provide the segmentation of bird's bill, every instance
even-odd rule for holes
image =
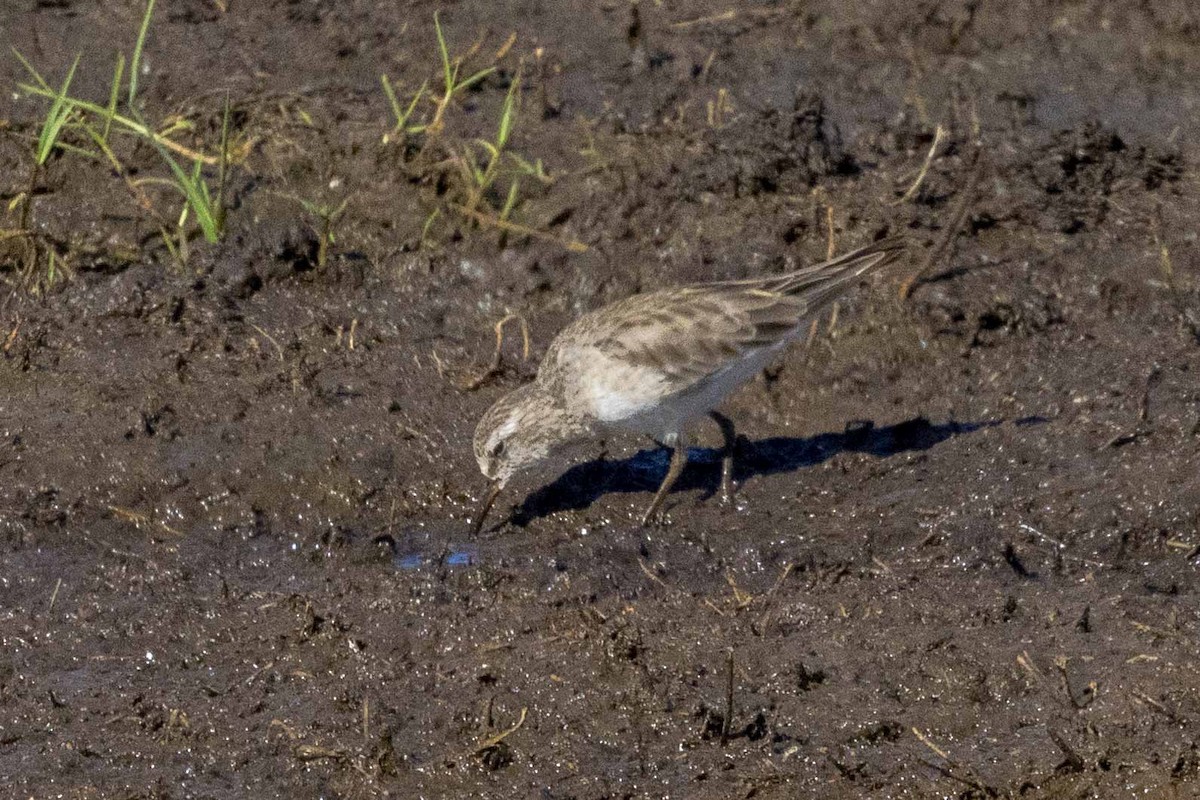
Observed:
[[[499,480],[493,480],[489,485],[485,494],[476,513],[473,525],[473,533],[477,534],[481,531],[484,522],[488,514],[495,502],[503,487],[503,482]]]

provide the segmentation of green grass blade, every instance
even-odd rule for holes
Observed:
[[[454,88],[455,93],[462,91],[477,83],[492,73],[496,71],[496,67],[488,67],[476,73],[468,78],[457,84]]]
[[[184,170],[173,156],[156,139],[149,139],[173,174],[175,188],[185,197],[185,205],[180,220],[181,228],[186,218],[186,214],[189,209],[194,213],[205,239],[211,244],[219,243],[221,236],[220,214],[215,210],[202,174],[203,162],[195,161],[191,174]]]
[[[507,143],[515,126],[517,113],[516,95],[521,77],[519,70],[513,79],[503,105],[496,143],[498,149],[503,149]]]
[[[77,55],[60,89],[56,94],[38,137],[36,160],[38,165],[44,165],[55,147],[62,129],[74,109],[67,93],[80,59]]]
[[[141,24],[130,64],[128,105],[132,110],[134,106],[138,88],[138,83],[142,54],[156,0],[148,0],[146,10]]]
[[[405,116],[401,109],[400,102],[396,95],[388,77],[386,73],[380,75],[382,87],[391,107],[396,123],[393,130],[398,132],[403,127],[403,121]]]
[[[500,150],[492,143],[482,139],[475,139],[476,143],[488,152],[489,160],[489,164],[499,158]]]
[[[186,155],[190,153],[165,136],[150,129],[144,122],[116,113],[113,117],[113,122],[127,129],[131,132],[150,141],[156,145],[164,144]],[[88,112],[103,118],[108,114],[106,108],[95,103],[73,97],[66,98],[71,106]],[[57,92],[52,89],[22,83],[17,86],[24,92],[52,99],[57,96]],[[205,156],[210,162],[215,160]]]
[[[452,66],[446,41],[440,24],[439,11],[435,11],[434,15],[435,29],[443,68],[444,88],[444,97],[448,99],[455,91],[455,70]]]
[[[515,207],[519,194],[520,182],[520,178],[514,178],[511,185],[504,205],[499,214],[499,219],[503,220],[507,220],[512,211]]]
[[[189,181],[186,188],[187,192],[188,205],[192,208],[206,240],[211,244],[215,244],[220,240],[221,230],[220,211],[214,203],[207,184],[202,174],[203,163],[196,161]]]
[[[105,120],[102,135],[107,142],[110,132],[113,119],[116,114],[120,86],[123,76],[125,65],[125,58],[123,53],[118,53],[110,93],[109,102],[106,108]]]
[[[63,142],[56,142],[56,149],[82,157],[86,159],[102,163],[104,159],[103,155],[85,148],[73,145]]]
[[[403,121],[406,126],[418,103],[425,93],[428,86],[428,80],[425,80],[422,84],[417,93],[413,97],[404,114]]]
[[[13,46],[12,52],[38,84],[42,92],[29,88],[30,93],[53,96],[54,91],[40,74],[24,56]]]
[[[218,225],[223,229],[225,208],[224,202],[229,172],[229,129],[231,105],[228,92],[225,99],[222,123],[217,191],[217,196],[215,206]]]
[[[381,74],[381,83],[390,105],[395,119],[395,123],[392,133],[415,132],[407,125],[419,102],[423,97],[428,87],[428,80],[424,81],[405,109],[401,104],[387,75]]]

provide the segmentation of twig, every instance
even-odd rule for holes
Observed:
[[[774,596],[786,579],[794,569],[794,565],[790,562],[788,562],[770,589],[763,595],[764,601],[764,610],[757,620],[752,624],[751,628],[754,633],[761,636],[766,627],[773,609],[773,600]]]
[[[819,319],[813,319],[812,324],[811,322],[809,333],[806,339],[805,348],[807,349],[811,348],[817,336],[819,327]]]
[[[966,219],[982,174],[985,160],[982,155],[983,147],[977,144],[971,158],[971,172],[950,222],[920,268],[909,277],[900,287],[899,294],[901,299],[908,300],[915,287],[923,278],[948,251]]]
[[[735,8],[701,17],[676,22],[671,24],[672,28],[683,29],[706,24],[712,24],[736,20],[739,16],[739,9]],[[774,16],[780,13],[780,9],[767,8],[759,9],[742,10],[748,16],[758,18]]]
[[[1065,543],[1060,540],[1043,533],[1032,526],[1022,522],[1018,524],[1019,528],[1033,534],[1039,538],[1054,545],[1057,548],[1065,548]]]

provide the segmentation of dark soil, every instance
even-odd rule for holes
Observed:
[[[151,181],[148,211],[109,165],[61,152],[34,181],[33,238],[0,242],[0,784],[12,798],[627,797],[1191,798],[1200,796],[1200,245],[1197,240],[1200,13],[1190,0],[1115,2],[568,0],[444,3],[440,17],[453,53],[472,52],[463,72],[497,68],[448,107],[442,132],[396,136],[378,76],[386,71],[405,101],[424,80],[441,89],[432,2],[163,0],[150,30],[139,86],[148,120],[189,119],[175,140],[213,153],[225,105],[246,157],[231,170],[227,235],[217,246],[195,239],[185,268],[162,246],[157,220],[178,218],[179,197]],[[706,430],[660,528],[636,527],[667,460],[646,441],[591,442],[576,459],[519,481],[481,536],[465,522],[484,485],[469,447],[474,421],[501,394],[529,378],[554,332],[583,310],[660,285],[776,272],[825,257],[831,237],[838,252],[893,234],[912,240],[907,262],[844,300],[836,317],[728,404],[743,434],[734,504],[719,502],[716,431]],[[26,77],[11,44],[58,85],[76,53],[84,54],[71,92],[104,103],[117,51],[131,52],[143,6],[134,1],[21,0],[0,17],[0,187],[6,206],[29,186],[31,140],[48,103],[15,91]],[[476,201],[485,221],[457,210],[471,195],[454,160],[474,137],[493,137],[512,80],[522,103],[510,150],[543,165],[552,182],[524,177],[508,231],[488,221],[505,204],[508,176]],[[533,353],[523,362],[516,325],[507,326],[501,373],[466,391],[492,358],[494,324],[510,311],[529,320]],[[326,264],[317,265],[318,227],[293,196],[344,208]],[[167,177],[155,148],[120,139],[130,180]],[[908,196],[940,123],[948,131],[919,187]],[[899,284],[929,260],[929,270],[903,302]]]

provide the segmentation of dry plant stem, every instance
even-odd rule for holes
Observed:
[[[945,766],[933,762],[923,758],[919,761],[927,766],[936,771],[945,777],[962,784],[978,792],[982,793],[987,797],[999,797],[1000,795],[992,788],[971,779],[955,774],[952,770]]]
[[[492,59],[493,63],[500,61],[507,55],[515,44],[517,39],[517,35],[516,32],[512,32],[502,45],[496,52]]]
[[[30,170],[28,185],[25,191],[23,200],[21,204],[21,212],[18,227],[22,230],[29,230],[32,212],[33,197],[36,189],[38,176],[40,168],[36,161],[32,166]]]
[[[3,354],[7,355],[15,342],[20,330],[22,323],[22,319],[18,318],[13,328],[6,338],[3,346],[0,350]]]
[[[721,736],[721,743],[722,747],[726,746],[730,737],[732,726],[734,691],[734,652],[732,646],[727,652],[727,676],[725,716],[723,720]]]
[[[199,161],[209,166],[217,166],[221,158],[200,152],[179,143],[153,130],[144,124],[124,116],[116,115],[111,119],[134,134],[139,138],[161,146],[193,161]],[[73,97],[69,100],[74,107],[97,115],[103,118],[107,116],[107,110],[102,106]],[[30,93],[44,97],[53,97],[53,93],[38,87],[20,84],[21,89]]]
[[[940,758],[946,762],[947,766],[940,765],[925,759],[920,760],[946,777],[964,784],[981,792],[988,797],[999,797],[998,792],[992,787],[987,785],[974,776],[970,768],[957,762],[948,752],[939,747],[917,728],[912,726],[911,730],[918,740]],[[956,774],[951,768],[967,773],[967,777]]]
[[[107,160],[112,168],[121,178],[136,206],[151,217],[158,228],[161,240],[171,249],[172,255],[178,257],[178,253],[170,247],[169,223],[156,208],[153,202],[143,189],[143,185],[148,179],[134,180],[129,171],[116,155],[104,138],[84,122],[83,128],[97,146],[98,150]]]
[[[901,204],[915,195],[927,175],[938,148],[945,136],[946,132],[942,125],[938,124],[935,130],[933,141],[920,170],[914,181],[902,196],[891,204],[893,206]]]
[[[57,579],[56,584],[49,601],[48,612],[52,612],[54,608],[57,598],[63,582],[61,577]]]
[[[832,260],[836,247],[834,225],[834,209],[832,205],[828,205],[826,210],[827,242],[827,249],[826,260]]]
[[[29,179],[21,205],[19,228],[21,232],[31,232],[33,200],[37,185],[39,174],[41,167],[35,160],[30,169]],[[35,268],[39,252],[37,240],[30,236],[26,241],[25,248],[23,274],[31,274]]]
[[[579,253],[588,252],[589,246],[574,239],[562,239],[551,234],[501,219],[467,207],[455,204],[453,208],[468,217],[482,224],[490,225],[498,229],[525,236],[562,245],[570,252]]]
[[[1181,325],[1186,327],[1193,339],[1200,341],[1200,327],[1189,312],[1177,282],[1170,248],[1164,237],[1163,205],[1159,203],[1151,220],[1150,225],[1156,248],[1158,249],[1160,270],[1168,289],[1171,301],[1175,308]]]
[[[679,29],[693,27],[699,25],[735,20],[738,13],[734,8],[726,11],[703,17],[672,23],[672,27]]]
[[[476,755],[499,744],[506,738],[521,728],[525,722],[527,715],[527,707],[522,707],[518,719],[512,726],[498,734],[490,737],[476,747],[473,751]]]
[[[977,143],[971,158],[971,171],[951,220],[919,269],[912,274],[900,287],[899,293],[901,300],[907,300],[915,288],[948,252],[967,217],[983,171],[985,162],[982,146]]]
[[[678,591],[665,582],[662,578],[655,574],[643,559],[639,556],[638,563],[643,573],[653,582],[665,589],[672,592]]]
[[[1071,745],[1066,741],[1064,737],[1053,729],[1048,727],[1047,733],[1051,739],[1067,759],[1059,769],[1064,769],[1074,772],[1081,772],[1086,766],[1085,761]]]
[[[524,317],[518,314],[509,314],[496,323],[494,328],[496,340],[493,356],[488,368],[478,377],[468,382],[462,387],[464,391],[474,391],[482,386],[499,372],[502,364],[503,331],[506,324],[511,321],[516,321],[519,325],[522,337],[522,360],[527,360],[530,352],[530,338],[528,324]]]

